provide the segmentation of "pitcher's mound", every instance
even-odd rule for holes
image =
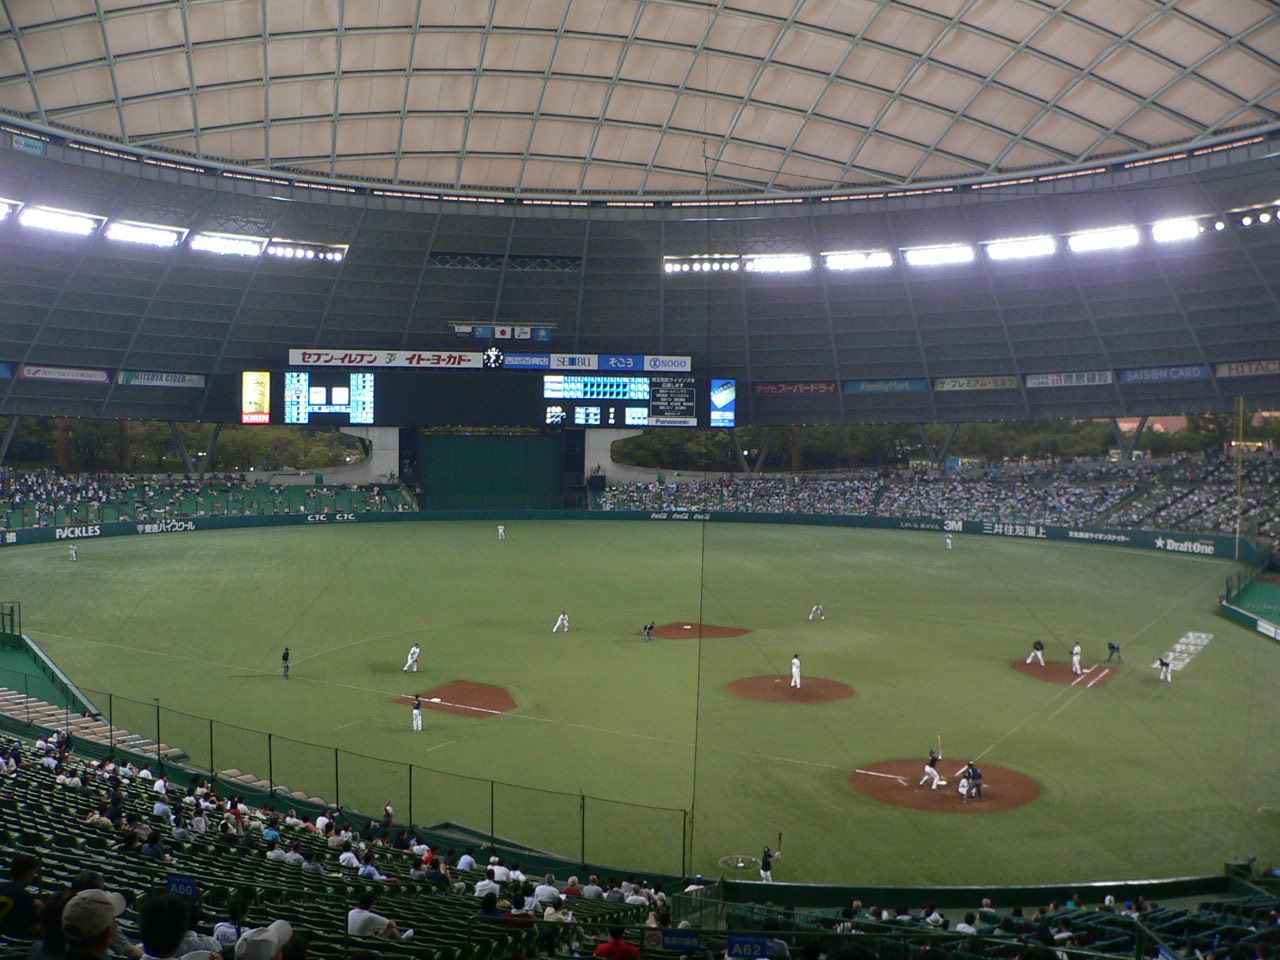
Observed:
[[[1046,682],[1087,687],[1096,687],[1102,685],[1115,675],[1115,670],[1109,665],[1098,664],[1090,668],[1082,675],[1076,675],[1072,671],[1069,663],[1049,661],[1042,668],[1037,661],[1029,664],[1022,660],[1012,662],[1013,669]]]
[[[883,802],[919,810],[954,813],[990,813],[1013,809],[1030,803],[1039,798],[1042,788],[1038,781],[1015,770],[981,762],[979,766],[983,775],[983,798],[966,801],[957,793],[958,779],[952,775],[963,765],[964,760],[942,760],[937,769],[947,781],[946,786],[933,790],[927,783],[922,786],[919,782],[923,774],[923,758],[886,761],[864,765],[850,775],[850,784],[856,792]]]
[[[742,636],[751,632],[749,629],[681,621],[656,626],[652,632],[654,637],[666,639],[726,638]]]
[[[789,675],[747,677],[731,682],[728,686],[729,691],[744,698],[774,703],[819,703],[850,698],[856,694],[854,688],[842,682],[819,677],[804,677],[801,689],[791,688]]]
[[[424,709],[483,718],[494,716],[515,709],[518,705],[505,687],[464,681],[455,681],[419,694]],[[402,696],[395,701],[400,704],[409,705],[413,704],[413,696]]]

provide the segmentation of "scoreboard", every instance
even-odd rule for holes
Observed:
[[[251,371],[218,379],[214,385],[214,406],[229,420],[258,424],[275,423],[320,426],[368,424],[382,426],[628,428],[659,427],[735,426],[732,381],[683,376],[570,373],[560,374],[494,370],[347,369],[332,367],[291,368]]]
[[[543,376],[543,398],[546,402],[544,424],[595,427],[698,426],[697,385],[693,377],[655,377],[577,374],[553,374]]]

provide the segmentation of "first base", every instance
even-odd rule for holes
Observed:
[[[441,698],[437,697],[432,697],[434,698],[430,698],[430,702],[434,703],[438,703],[442,702]]]
[[[683,629],[688,630],[692,629],[692,625],[688,624],[684,624],[686,625],[683,625]]]

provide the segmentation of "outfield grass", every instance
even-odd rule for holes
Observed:
[[[230,725],[274,732],[273,778],[333,798],[333,753],[290,745],[285,738],[334,745],[386,761],[342,758],[342,800],[375,811],[389,798],[403,817],[410,796],[404,764],[413,762],[413,814],[421,823],[450,818],[489,828],[491,778],[531,787],[675,809],[693,807],[692,866],[712,873],[723,855],[755,852],[784,833],[776,879],[883,882],[1040,882],[1217,872],[1223,860],[1245,854],[1280,861],[1276,790],[1280,777],[1280,735],[1274,692],[1280,684],[1280,649],[1212,614],[1228,564],[1099,546],[961,536],[950,553],[936,534],[766,525],[578,522],[517,523],[499,544],[492,524],[454,522],[213,532],[84,542],[73,565],[63,543],[3,552],[6,595],[23,601],[25,627],[81,686],[216,718],[215,763],[266,775],[264,738],[234,732]],[[989,817],[937,814],[893,808],[853,793],[847,777],[859,764],[922,755],[941,733],[949,763],[973,755],[1029,773],[1045,786],[1039,802]],[[586,858],[646,869],[679,868],[681,815],[587,801]],[[499,786],[492,795],[496,832],[575,856],[579,853],[579,799]],[[1093,663],[1111,638],[1123,644],[1127,662],[1113,681],[1091,690],[1043,684],[1009,668],[1039,635],[1059,660],[1076,637]],[[395,697],[459,679],[504,685],[520,705],[514,713],[485,720],[427,712],[427,731],[415,736]],[[845,680],[858,689],[852,700],[809,706],[748,702],[724,690],[733,678],[786,671],[797,651],[807,674]],[[639,626],[647,620],[708,622],[753,630],[741,639],[640,641]],[[1158,682],[1151,662],[1192,630],[1213,633],[1214,640],[1168,685]],[[207,725],[166,715],[163,737],[207,757]],[[413,683],[400,670],[413,638],[424,644],[423,671]],[[117,722],[143,728],[153,711],[117,706]],[[294,680],[279,680],[279,655],[286,642],[295,653]],[[572,634],[549,633],[561,606],[573,615]],[[804,615],[820,599],[827,622],[810,625]]]

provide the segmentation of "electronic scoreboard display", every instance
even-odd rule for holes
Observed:
[[[230,419],[250,423],[279,423],[317,427],[356,425],[399,426],[605,428],[735,426],[734,382],[687,376],[515,372],[499,370],[426,370],[395,368],[289,367],[246,372],[214,381],[214,405]]]
[[[321,416],[320,422],[334,422],[328,418],[336,414],[337,422],[352,424],[373,424],[375,420],[375,374],[366,372],[346,372],[331,370],[305,371],[286,371],[283,376],[283,400],[284,420],[285,424],[311,424],[313,417]]]
[[[543,375],[543,398],[546,402],[544,423],[548,425],[565,425],[598,427],[697,426],[698,419],[696,382],[694,378],[569,374]]]

